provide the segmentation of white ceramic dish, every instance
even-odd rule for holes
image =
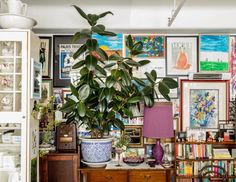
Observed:
[[[34,19],[21,15],[12,14],[6,13],[2,14],[0,14],[0,25],[2,28],[11,29],[15,29],[13,28],[20,29],[32,29],[37,23]]]
[[[85,164],[89,167],[94,167],[92,168],[97,167],[104,167],[113,160],[106,161],[108,162],[97,163],[93,163],[87,162],[83,160],[80,161]]]

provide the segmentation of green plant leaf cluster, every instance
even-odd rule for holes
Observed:
[[[116,113],[124,117],[133,117],[133,115],[130,108],[134,106],[139,107],[139,102],[144,102],[147,107],[152,107],[154,103],[154,96],[157,94],[154,88],[157,87],[162,95],[168,100],[170,100],[168,95],[171,89],[178,87],[178,83],[174,80],[170,78],[165,78],[158,82],[157,81],[158,73],[154,70],[145,73],[148,82],[145,82],[139,78],[133,76],[133,69],[139,69],[150,62],[149,60],[143,60],[137,61],[133,58],[138,55],[143,53],[143,47],[142,42],[135,42],[130,34],[127,38],[126,45],[129,51],[129,57],[123,57],[117,52],[109,57],[99,46],[97,40],[91,37],[95,33],[104,36],[115,36],[115,33],[107,31],[105,25],[98,24],[98,20],[110,14],[113,15],[112,12],[108,11],[98,15],[96,14],[86,14],[82,9],[75,5],[73,6],[83,18],[87,21],[90,26],[90,29],[80,31],[74,34],[73,41],[77,41],[81,38],[87,38],[87,41],[77,50],[73,56],[76,60],[80,55],[85,54],[84,60],[81,60],[74,64],[73,69],[79,70],[80,76],[76,85],[71,84],[70,88],[72,92],[72,97],[66,99],[66,102],[61,109],[66,115],[67,121],[71,122],[75,121],[86,125],[89,130],[91,130],[92,135],[96,137],[102,137],[105,131],[107,133],[112,125],[123,130],[124,126],[123,122],[116,117]]]

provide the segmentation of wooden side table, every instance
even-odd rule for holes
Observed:
[[[80,162],[80,158],[78,153],[48,153],[48,154],[41,158],[40,159],[40,182],[80,182],[80,175],[78,172],[78,170]]]

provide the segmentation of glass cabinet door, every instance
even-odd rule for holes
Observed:
[[[21,131],[21,124],[19,123],[0,123],[0,181],[2,182],[15,181],[17,182],[21,180],[21,165],[23,161],[22,162],[21,155],[22,157],[21,150]]]
[[[22,94],[21,88],[22,80],[22,42],[18,41],[0,41],[0,112],[21,112],[22,108],[21,100]]]

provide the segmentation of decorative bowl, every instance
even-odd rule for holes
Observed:
[[[128,165],[132,166],[136,166],[144,162],[144,157],[137,156],[135,157],[125,157],[123,158],[123,162],[127,164]]]
[[[11,29],[15,28],[18,29],[32,29],[37,23],[34,19],[21,15],[19,15],[6,13],[4,14],[0,14],[0,25],[2,28]]]

